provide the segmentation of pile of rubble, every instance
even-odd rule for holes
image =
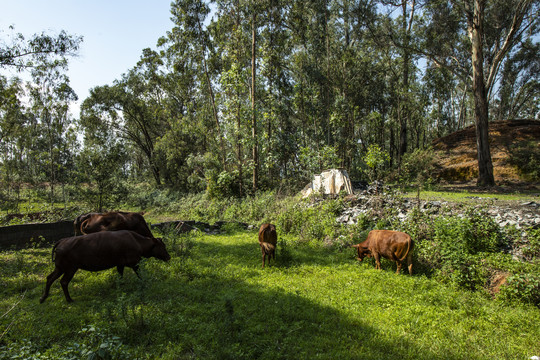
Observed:
[[[352,225],[357,223],[359,219],[368,216],[370,220],[377,220],[378,210],[385,208],[385,213],[395,214],[398,219],[405,220],[413,209],[417,208],[422,212],[426,212],[433,215],[456,216],[462,216],[465,206],[461,204],[452,203],[445,201],[424,201],[420,200],[420,204],[416,199],[411,199],[388,196],[373,196],[366,189],[366,191],[348,198],[349,205],[336,220],[340,223]],[[478,204],[473,206],[484,209],[501,227],[510,226],[514,226],[518,229],[523,229],[531,227],[536,228],[540,227],[540,203],[532,201],[524,202],[517,205],[496,205],[484,199],[478,198]]]

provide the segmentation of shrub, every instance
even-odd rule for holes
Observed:
[[[536,273],[527,273],[511,275],[507,279],[506,286],[501,287],[499,298],[506,300],[528,303],[540,308],[540,274]]]
[[[322,240],[327,237],[335,238],[341,230],[336,220],[337,215],[340,214],[343,208],[343,202],[339,199],[333,199],[310,206],[305,202],[300,202],[286,209],[279,214],[277,218],[277,225],[281,232],[299,236],[303,240]]]
[[[480,210],[476,209],[468,209],[464,217],[439,217],[427,222],[427,215],[419,213],[413,213],[411,219],[405,224],[404,228],[416,241],[416,256],[424,271],[434,272],[436,276],[449,281],[461,287],[473,290],[483,288],[490,273],[482,261],[490,254],[498,251],[503,237],[500,229],[493,219]]]
[[[473,208],[471,208],[466,211],[465,231],[464,237],[468,253],[474,254],[481,252],[493,252],[497,251],[502,243],[503,237],[500,228],[493,218],[484,211]]]
[[[230,172],[224,171],[218,174],[214,172],[208,172],[207,177],[207,193],[210,198],[214,198],[221,199],[231,197],[235,197],[240,196],[241,192],[240,184],[243,182],[237,169]]]
[[[527,232],[527,238],[528,242],[522,247],[522,252],[524,256],[530,260],[532,260],[540,258],[540,229],[529,229]]]
[[[371,144],[368,148],[367,154],[364,156],[363,160],[368,167],[368,175],[370,180],[373,181],[382,179],[384,176],[384,168],[386,164],[390,162],[390,156],[386,150],[382,149],[376,144]]]
[[[431,147],[426,149],[416,149],[412,152],[404,154],[403,158],[400,177],[402,182],[407,184],[415,182],[419,190],[426,182],[428,184],[434,180],[431,177],[435,171],[438,160],[438,154]]]

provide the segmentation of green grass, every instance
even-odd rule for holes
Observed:
[[[509,201],[534,201],[538,193],[480,193],[464,191],[455,192],[451,191],[421,191],[420,196],[421,200],[434,200],[455,202],[462,203],[471,203],[475,202],[479,199]],[[409,191],[404,194],[405,197],[413,198],[417,197],[417,191]]]
[[[64,354],[108,354],[113,358],[186,359],[438,359],[525,359],[540,354],[540,309],[520,305],[507,305],[476,293],[455,290],[423,276],[396,275],[391,262],[383,262],[383,271],[375,271],[371,262],[358,264],[351,251],[339,251],[301,243],[290,237],[278,249],[277,265],[261,269],[261,257],[255,233],[238,232],[234,234],[183,238],[168,238],[172,260],[167,263],[152,259],[143,262],[141,281],[127,268],[123,280],[112,270],[95,273],[79,271],[69,286],[74,303],[66,304],[58,281],[53,285],[49,298],[41,305],[38,300],[44,287],[46,275],[53,269],[48,248],[0,252],[0,356],[31,353],[39,359],[59,359]]]

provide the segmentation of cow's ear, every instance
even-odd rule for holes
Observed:
[[[164,245],[164,243],[162,239],[163,238],[157,238],[153,237],[152,240],[153,238],[153,244],[156,245],[161,244],[159,245]]]

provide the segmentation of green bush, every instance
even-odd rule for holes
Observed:
[[[528,241],[522,249],[523,255],[530,260],[539,259],[540,257],[540,228],[538,229],[529,229],[527,232],[527,239]]]
[[[315,240],[320,241],[327,237],[334,238],[340,233],[340,225],[336,222],[336,218],[341,212],[343,208],[343,202],[339,199],[332,199],[311,206],[306,202],[300,202],[286,209],[279,214],[277,218],[277,225],[281,232],[299,236],[302,240],[307,241]]]
[[[467,250],[470,254],[475,254],[479,252],[493,252],[498,251],[503,240],[503,236],[500,227],[491,216],[484,211],[473,208],[466,210],[465,233],[464,237]]]
[[[403,230],[409,233],[416,242],[416,258],[422,269],[427,272],[434,272],[437,277],[447,280],[461,287],[473,290],[482,288],[486,283],[489,273],[482,262],[491,253],[498,252],[503,236],[498,226],[491,217],[486,215],[482,210],[474,209],[468,209],[464,217],[439,217],[430,219],[428,215],[419,212],[413,213],[408,222],[404,224]]]
[[[238,171],[239,170],[235,170],[230,172],[224,171],[218,174],[214,172],[209,172],[207,175],[207,187],[206,192],[210,198],[214,198],[221,199],[231,197],[236,197],[240,196],[242,190],[240,187],[242,180]]]
[[[507,278],[506,286],[501,287],[501,291],[499,298],[506,300],[528,303],[532,304],[540,308],[540,275],[537,271],[536,273],[525,273],[512,275]]]

